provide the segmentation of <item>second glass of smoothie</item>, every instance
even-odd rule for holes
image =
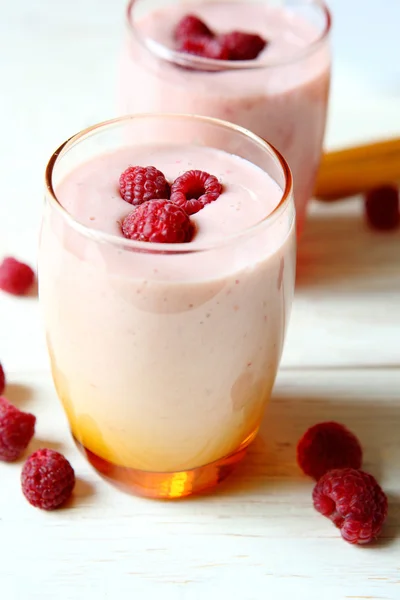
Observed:
[[[156,3],[152,0],[130,0],[127,13],[128,29],[120,67],[119,84],[119,98],[120,110],[123,114],[146,112],[167,112],[205,115],[226,120],[247,128],[274,145],[286,158],[293,173],[298,232],[302,229],[308,202],[312,195],[319,166],[326,121],[330,76],[330,55],[329,44],[330,16],[328,10],[321,0],[282,0],[278,2],[246,0],[166,0]],[[269,43],[255,60],[215,60],[178,51],[174,32],[179,21],[187,14],[192,14],[202,19],[217,34],[238,30],[260,35]]]
[[[93,466],[104,476],[131,491],[156,498],[176,498],[210,488],[227,476],[255,437],[274,384],[289,319],[295,279],[295,217],[290,169],[270,145],[246,130],[212,119],[188,116],[143,115],[123,118],[93,127],[69,140],[53,155],[47,170],[47,190],[39,257],[39,288],[54,381],[74,438]],[[123,236],[125,219],[154,199],[135,207],[120,196],[119,177],[129,167],[150,165],[160,170],[171,184],[184,173],[200,170],[216,177],[222,186],[220,196],[189,217],[193,224],[192,238],[175,244],[129,239]],[[144,234],[155,226],[145,221]]]

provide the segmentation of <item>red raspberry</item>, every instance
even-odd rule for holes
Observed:
[[[10,462],[14,461],[20,457],[29,444],[34,434],[35,429],[36,417],[32,414],[23,412],[14,406],[4,397],[0,397],[0,460]]]
[[[257,58],[267,45],[267,41],[257,34],[252,34],[238,31],[234,31],[229,33],[219,36],[219,40],[223,43],[224,48],[226,48],[229,54],[229,59],[234,61],[247,60],[252,60]]]
[[[188,14],[181,19],[175,29],[174,34],[175,39],[180,42],[189,38],[198,37],[213,37],[214,35],[210,28],[200,19],[196,15]]]
[[[362,449],[357,437],[344,426],[338,423],[332,422],[324,422],[309,428],[297,444],[297,462],[305,474],[310,476],[317,480],[329,470],[347,467],[351,467],[355,469],[360,469],[362,462]]]
[[[327,473],[318,481],[313,491],[313,502],[316,510],[330,519],[340,529],[343,539],[352,544],[366,544],[378,537],[387,515],[388,507],[387,497],[372,475],[350,468],[332,470]]]
[[[0,289],[11,294],[18,295],[24,295],[33,284],[35,277],[33,270],[27,265],[11,257],[6,257],[0,265]]]
[[[180,41],[178,48],[181,52],[197,55],[205,58],[217,60],[229,60],[230,57],[229,50],[225,45],[223,41],[218,38],[211,38],[207,36],[199,36],[184,38]]]
[[[189,217],[183,209],[167,200],[151,200],[135,208],[132,212],[127,215],[122,224],[122,231],[125,237],[133,240],[157,243],[182,243],[190,241],[193,233],[193,227]]]
[[[171,188],[171,194],[170,201],[183,208],[189,215],[194,214],[201,210],[204,206],[216,200],[220,195],[222,191],[222,186],[216,177],[200,170],[191,170],[176,179]]]
[[[4,391],[6,383],[6,379],[4,371],[1,362],[0,365],[0,396]]]
[[[387,185],[370,191],[366,196],[365,201],[365,209],[367,221],[372,228],[380,230],[388,230],[398,228],[400,221],[400,216],[399,193],[397,188],[393,186]]]
[[[165,178],[164,174],[152,166],[145,167],[135,166],[125,170],[120,177],[119,183],[120,189],[120,193],[123,199],[133,205],[139,205],[149,200],[156,199],[165,199],[169,198],[170,192],[170,187]]]
[[[40,449],[31,455],[27,460],[22,471],[21,478],[22,490],[27,500],[34,506],[46,510],[52,510],[58,507],[66,501],[70,496],[75,485],[75,476],[73,468],[65,457],[61,454],[53,450],[47,449]]]

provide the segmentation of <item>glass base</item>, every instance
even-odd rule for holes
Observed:
[[[185,471],[163,473],[155,472],[149,472],[121,466],[112,463],[98,456],[86,448],[74,437],[76,445],[84,454],[89,462],[103,478],[126,492],[154,499],[176,499],[203,492],[212,488],[229,476],[236,466],[244,457],[248,447],[255,437],[258,431],[254,431],[234,452],[216,461],[203,466]]]

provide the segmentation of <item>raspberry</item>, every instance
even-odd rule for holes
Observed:
[[[235,31],[219,36],[219,40],[223,43],[224,48],[226,48],[229,54],[229,59],[235,61],[256,59],[266,46],[267,42],[260,36],[256,34],[252,34],[238,31]]]
[[[125,237],[133,240],[157,243],[180,243],[189,242],[193,233],[193,228],[189,217],[183,209],[167,200],[151,200],[135,208],[132,212],[127,215],[122,224],[122,231]]]
[[[183,208],[189,215],[194,214],[201,210],[204,206],[216,200],[220,195],[222,191],[222,186],[216,177],[200,170],[191,170],[176,179],[171,188],[171,194],[170,201]]]
[[[164,199],[169,198],[170,192],[170,187],[165,178],[164,174],[152,166],[145,167],[135,166],[125,170],[120,177],[119,183],[120,189],[120,193],[123,199],[129,203],[135,205],[139,205],[147,201],[154,199]]]
[[[0,460],[8,462],[14,461],[20,457],[29,444],[34,434],[36,419],[34,415],[27,413],[21,411],[10,403],[5,397],[0,397]]]
[[[61,454],[53,450],[47,449],[40,449],[31,455],[27,460],[22,470],[21,479],[22,490],[27,500],[34,506],[46,510],[52,510],[58,507],[66,501],[70,496],[75,485],[75,475],[72,467],[66,458]]]
[[[189,14],[182,18],[176,27],[174,34],[175,38],[178,43],[178,50],[211,59],[240,61],[241,60],[251,60],[257,58],[267,45],[267,41],[258,35],[239,31],[235,31],[217,36],[214,33],[203,21],[194,15]]]
[[[0,396],[4,391],[6,383],[6,379],[4,371],[2,366],[0,362]]]
[[[223,41],[218,38],[211,38],[207,36],[199,36],[184,38],[180,41],[178,48],[180,51],[210,59],[219,60],[229,60],[230,57],[229,50],[225,45]]]
[[[30,288],[34,281],[35,275],[32,269],[27,265],[11,257],[6,257],[0,265],[0,289],[11,294],[18,295],[24,295]]]
[[[297,462],[305,474],[310,476],[317,480],[329,470],[347,467],[351,467],[358,470],[361,466],[362,460],[362,448],[356,436],[341,424],[333,422],[324,422],[316,425],[307,430],[298,443],[297,448]]]
[[[365,209],[367,221],[372,228],[380,230],[387,230],[394,229],[399,226],[400,220],[399,193],[397,188],[393,186],[387,185],[370,191],[366,196],[365,201]]]
[[[373,477],[365,472],[350,468],[335,469],[327,473],[318,481],[313,491],[313,502],[316,510],[330,519],[340,529],[343,539],[352,544],[367,544],[377,537],[381,531],[382,527],[387,515],[388,505],[386,495]]]
[[[214,35],[208,26],[200,19],[196,15],[188,14],[181,19],[175,29],[174,34],[175,39],[180,42],[189,38],[198,37],[213,37]]]

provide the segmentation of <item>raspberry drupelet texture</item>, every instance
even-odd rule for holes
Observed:
[[[5,397],[0,397],[0,460],[7,462],[12,462],[18,459],[23,453],[29,444],[34,434],[35,430],[36,417],[29,413],[22,412],[8,401]]]
[[[389,230],[397,228],[400,224],[400,208],[399,191],[396,186],[387,185],[370,191],[366,196],[365,201],[365,211],[368,224],[371,228],[379,230]]]
[[[187,213],[177,205],[167,200],[151,200],[137,207],[130,213],[125,218],[122,223],[122,231],[125,237],[132,240],[156,243],[185,243],[191,240],[193,233],[193,226]]]
[[[191,170],[176,179],[171,188],[171,194],[170,201],[184,209],[186,213],[190,215],[198,212],[206,205],[216,200],[220,195],[222,191],[222,186],[216,177],[200,170]]]
[[[1,362],[0,365],[0,395],[4,392],[6,384],[6,379],[4,371]]]
[[[325,422],[316,425],[307,430],[298,443],[297,448],[297,460],[298,464],[305,474],[310,476],[317,480],[328,471],[332,469],[348,467],[359,469],[362,463],[362,448],[356,436],[343,425],[335,422]]]
[[[22,470],[21,479],[22,491],[26,498],[33,506],[46,510],[52,510],[62,505],[70,496],[75,485],[75,476],[73,468],[65,457],[56,451],[48,449],[40,449],[31,455],[27,460]]]
[[[267,45],[267,42],[260,36],[256,34],[247,33],[239,31],[235,31],[219,36],[219,38],[229,55],[229,60],[237,61],[244,60],[255,60]]]
[[[189,38],[202,37],[208,37],[212,38],[214,34],[211,30],[201,19],[196,16],[192,14],[188,14],[181,19],[177,25],[174,32],[174,36],[177,41],[185,40]]]
[[[315,509],[328,518],[340,529],[343,539],[352,544],[366,544],[377,538],[380,533],[387,515],[388,508],[387,497],[373,476],[362,471],[350,468],[335,469],[327,473],[318,481],[313,491],[313,501]]]
[[[120,177],[119,183],[120,193],[122,198],[129,203],[135,205],[139,205],[149,200],[156,199],[167,199],[170,195],[170,187],[165,178],[164,174],[153,166],[144,167],[138,166],[133,166],[125,170]]]
[[[27,265],[11,257],[6,257],[0,265],[0,289],[14,295],[23,295],[27,293],[33,284],[35,277],[33,270]]]

